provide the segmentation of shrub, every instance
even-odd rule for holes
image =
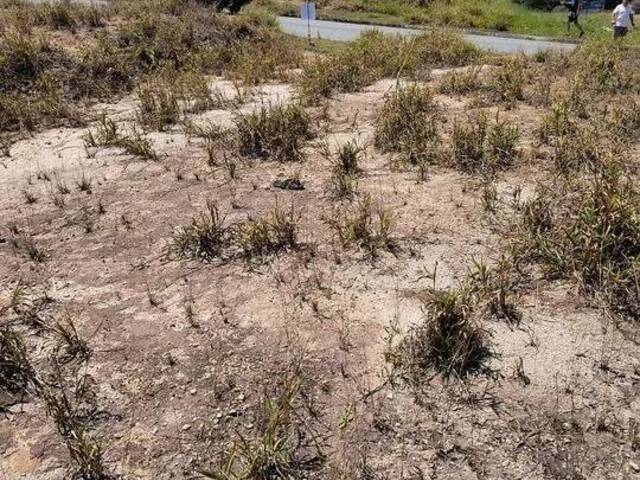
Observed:
[[[129,154],[142,158],[142,159],[156,161],[158,157],[152,146],[151,141],[145,137],[134,127],[131,134],[121,137],[116,145],[121,147]]]
[[[551,111],[543,117],[542,123],[538,130],[538,136],[541,142],[550,145],[559,138],[572,135],[577,131],[577,123],[571,113],[569,105],[566,101],[558,101],[552,105]]]
[[[507,121],[501,121],[497,119],[496,123],[490,131],[487,140],[488,144],[487,153],[491,161],[493,167],[504,168],[512,165],[515,159],[519,157],[520,153],[517,147],[520,139],[520,130],[517,124]]]
[[[289,81],[291,76],[290,71],[302,65],[302,54],[301,49],[282,34],[278,33],[265,32],[258,41],[245,42],[232,52],[227,68],[226,76],[231,79],[239,81],[245,85],[252,86],[261,84],[269,80]]]
[[[64,1],[59,0],[49,3],[44,3],[33,6],[31,10],[33,22],[37,25],[43,25],[48,26],[54,29],[66,29],[74,31],[83,25],[92,28],[102,27],[105,25],[104,18],[107,14],[107,9],[96,5],[85,5]]]
[[[210,92],[207,78],[198,72],[190,70],[180,72],[171,67],[168,67],[141,82],[138,89],[138,95],[140,102],[139,115],[143,123],[157,129],[161,130],[170,125],[178,123],[184,113],[203,111],[213,106],[213,100]]]
[[[402,152],[411,163],[417,163],[422,157],[431,157],[438,140],[438,125],[441,120],[441,113],[430,89],[414,85],[406,87],[401,87],[386,97],[384,104],[379,113],[375,128],[374,146],[384,152]]]
[[[359,161],[360,157],[363,152],[363,148],[354,141],[349,141],[341,146],[338,151],[337,157],[336,168],[348,174],[356,175],[360,173]]]
[[[251,0],[195,0],[199,3],[221,10],[228,10],[230,14],[235,14],[239,12],[243,6],[249,4]]]
[[[83,100],[105,99],[132,89],[145,75],[169,68],[186,73],[180,75],[178,102],[184,111],[197,111],[211,106],[207,84],[198,72],[227,73],[242,64],[241,70],[250,73],[251,57],[259,58],[265,65],[260,71],[280,71],[295,65],[298,48],[284,36],[273,31],[273,26],[255,16],[224,17],[206,6],[184,1],[158,2],[119,2],[111,8],[124,20],[111,28],[95,33],[95,41],[89,42],[77,52],[55,47],[42,38],[30,34],[2,33],[0,39],[0,130],[33,129],[43,124],[55,126],[62,120],[75,123],[81,118],[72,106]],[[64,2],[59,5],[23,7],[30,13],[39,12],[35,23],[52,22],[62,28],[75,28],[82,25],[95,26],[101,23],[101,15],[107,11]],[[141,88],[147,112],[161,122],[174,119],[175,103],[162,92],[146,84]],[[241,52],[247,52],[242,62],[238,62]],[[272,54],[259,55],[261,49]]]
[[[560,0],[513,0],[517,3],[523,4],[530,8],[538,9],[543,10],[550,11],[562,4]]]
[[[452,137],[453,160],[462,170],[472,172],[482,170],[487,167],[487,157],[485,148],[485,144],[487,136],[488,122],[486,115],[478,115],[465,124],[459,122],[455,122]]]
[[[118,146],[121,139],[117,124],[103,113],[99,116],[95,133],[90,130],[84,135],[83,140],[86,147],[96,147],[103,146],[107,147],[114,146]]]
[[[569,135],[562,135],[554,140],[552,158],[557,169],[562,173],[568,173],[572,171],[585,169],[588,170],[594,170],[599,169],[602,165],[603,158],[606,154],[611,153],[609,145],[603,144],[599,141],[600,137],[596,129],[581,126],[573,133]]]
[[[115,38],[105,32],[99,32],[94,45],[84,46],[79,53],[79,61],[74,71],[70,75],[69,84],[71,96],[78,99],[95,97],[100,98],[108,98],[112,95],[130,90],[136,83],[141,73],[141,66],[132,59],[129,51],[118,44]]]
[[[585,125],[578,122],[569,103],[565,99],[553,104],[552,110],[543,118],[542,123],[538,130],[538,134],[541,141],[552,147],[552,158],[557,169],[562,173],[583,169],[593,170],[601,167],[604,155],[615,152],[617,147],[606,136],[605,128],[598,126]],[[615,121],[612,116],[610,121]]]
[[[507,104],[510,108],[518,101],[525,100],[524,89],[529,77],[527,69],[528,65],[527,60],[523,57],[514,57],[509,59],[502,65],[493,70],[488,81],[487,87],[494,100]]]
[[[28,89],[41,73],[51,66],[68,61],[62,51],[53,47],[44,38],[9,32],[3,34],[0,38],[0,88],[4,92],[17,89]]]
[[[338,198],[352,198],[357,187],[357,178],[360,173],[359,160],[361,154],[364,150],[354,141],[349,141],[341,146],[337,154],[337,159],[334,163],[332,170],[331,185],[331,190],[334,196]]]
[[[351,199],[356,193],[358,182],[357,176],[352,173],[350,173],[338,168],[334,168],[332,174],[330,181],[330,190],[334,197],[338,199]]]
[[[139,116],[142,123],[149,126],[160,130],[165,128],[166,126],[175,124],[179,122],[181,113],[179,94],[174,86],[173,82],[168,82],[163,79],[154,76],[154,78],[140,84],[138,89],[139,107]]]
[[[591,42],[580,47],[573,57],[572,70],[580,79],[585,86],[583,91],[590,91],[598,93],[623,93],[631,91],[638,91],[638,84],[637,63],[632,60],[637,54],[637,49],[607,42]]]
[[[284,106],[279,105],[269,108],[263,107],[248,114],[238,114],[234,120],[238,131],[239,147],[240,154],[244,156],[263,159],[271,159],[281,161],[299,161],[304,158],[301,141],[311,138],[310,120],[304,109],[298,105],[293,104]]]
[[[64,119],[71,120],[73,124],[78,124],[78,116],[67,105],[63,97],[64,93],[62,83],[52,71],[56,69],[63,71],[73,67],[73,61],[60,50],[52,47],[44,40],[36,37],[6,32],[0,39],[0,112],[3,116],[0,120],[0,129],[4,131],[13,131],[21,129],[33,130],[37,124],[56,124],[51,120]]]
[[[505,320],[512,325],[521,322],[522,315],[511,298],[517,289],[520,276],[517,267],[512,260],[502,257],[494,268],[490,267],[484,262],[473,259],[472,266],[469,270],[466,279],[466,283],[470,289],[477,297],[479,306],[483,307],[486,312],[499,319]]]
[[[635,140],[640,132],[640,101],[635,97],[628,97],[618,105],[615,106],[605,118],[605,127],[611,136],[625,142],[631,141]]]

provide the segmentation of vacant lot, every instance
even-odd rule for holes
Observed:
[[[108,10],[79,7],[27,7],[4,2],[5,32],[0,40],[3,119],[4,156],[0,162],[0,479],[206,478],[227,479],[632,479],[640,472],[639,338],[640,218],[637,135],[640,128],[637,51],[613,45],[589,44],[568,56],[544,53],[535,58],[487,56],[445,32],[402,41],[370,34],[345,47],[308,50],[274,30],[272,19],[255,9],[229,18],[200,5],[176,1],[117,2]]]

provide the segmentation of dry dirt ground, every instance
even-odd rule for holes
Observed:
[[[436,376],[417,390],[388,382],[384,352],[391,335],[400,336],[422,318],[419,292],[433,283],[420,274],[437,266],[436,287],[456,286],[474,257],[497,261],[502,251],[499,230],[508,223],[514,189],[522,184],[525,196],[546,168],[527,144],[525,162],[498,178],[499,214],[491,215],[482,210],[477,180],[449,169],[433,167],[424,183],[412,172],[397,168],[390,156],[377,153],[371,145],[376,112],[394,81],[384,80],[358,93],[335,97],[325,111],[312,111],[317,137],[306,145],[307,160],[297,164],[240,160],[237,179],[230,179],[223,167],[209,168],[200,139],[187,137],[181,128],[149,134],[160,159],[156,162],[136,160],[116,149],[101,149],[89,159],[81,138],[87,129],[54,129],[15,143],[0,165],[0,275],[5,296],[21,280],[34,298],[45,293],[53,300],[46,308],[53,318],[69,314],[94,352],[87,371],[95,381],[100,412],[94,428],[102,440],[109,469],[125,478],[174,479],[197,477],[197,469],[218,461],[220,452],[237,436],[253,437],[265,395],[272,396],[293,376],[302,379],[302,405],[312,431],[328,459],[325,478],[389,479],[638,479],[640,456],[635,420],[640,414],[640,372],[637,343],[625,329],[616,329],[601,311],[588,305],[571,284],[542,284],[517,300],[524,319],[518,327],[487,319],[495,353],[491,363],[494,373],[447,384]],[[301,250],[282,254],[257,265],[238,260],[210,264],[167,260],[163,253],[175,227],[189,224],[210,198],[216,200],[230,222],[267,214],[275,204],[294,207],[300,215]],[[371,259],[361,252],[342,249],[329,225],[337,202],[326,193],[331,167],[321,148],[326,143],[332,149],[353,138],[367,147],[358,188],[393,210],[400,251]],[[39,402],[27,398],[0,417],[0,479],[61,479],[68,473],[68,453]],[[33,263],[8,242],[11,223],[28,233],[47,256],[43,264]],[[264,85],[241,110],[292,99],[290,85]],[[526,145],[541,115],[527,106],[501,113],[520,122]],[[129,96],[117,104],[96,106],[121,123],[135,118],[135,98]],[[193,121],[231,125],[233,111],[215,110],[194,116]],[[466,99],[439,97],[449,122],[462,115]],[[296,174],[305,183],[305,191],[282,191],[271,186],[274,180]],[[66,183],[70,189],[62,209],[51,203],[56,183]],[[91,193],[79,191],[76,184],[84,176],[92,180]],[[32,339],[43,356],[48,346],[33,332]],[[528,381],[513,374],[520,358]],[[36,203],[25,203],[25,189],[37,197]],[[193,300],[194,317],[188,317],[184,307]],[[225,82],[215,80],[216,88],[229,88]]]

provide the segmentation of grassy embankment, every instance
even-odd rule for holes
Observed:
[[[422,7],[413,3],[394,0],[329,0],[319,4],[318,14],[320,19],[382,24],[387,25],[425,25],[446,26],[458,29],[505,32],[516,35],[537,36],[562,39],[577,38],[577,31],[574,27],[567,35],[566,22],[566,11],[546,12],[524,7],[509,0],[483,0],[479,2],[471,0],[456,0],[451,2],[435,1],[428,6]],[[601,39],[610,37],[610,12],[585,14],[581,18],[581,23],[585,29],[587,39]],[[297,15],[298,2],[290,0],[258,0],[262,4],[267,4],[277,13],[283,15]],[[640,42],[640,36],[632,32],[627,41],[635,43]]]

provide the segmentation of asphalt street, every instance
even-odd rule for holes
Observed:
[[[375,29],[385,34],[406,36],[424,33],[425,29],[396,27],[374,26],[363,24],[347,23],[321,20],[311,21],[308,25],[306,20],[289,17],[278,17],[281,28],[285,33],[306,38],[310,29],[311,37],[337,41],[350,41],[356,39],[365,31]],[[531,55],[544,50],[567,51],[574,49],[576,44],[558,42],[541,39],[530,39],[501,36],[464,33],[463,37],[469,42],[482,49],[499,53],[522,53]]]

